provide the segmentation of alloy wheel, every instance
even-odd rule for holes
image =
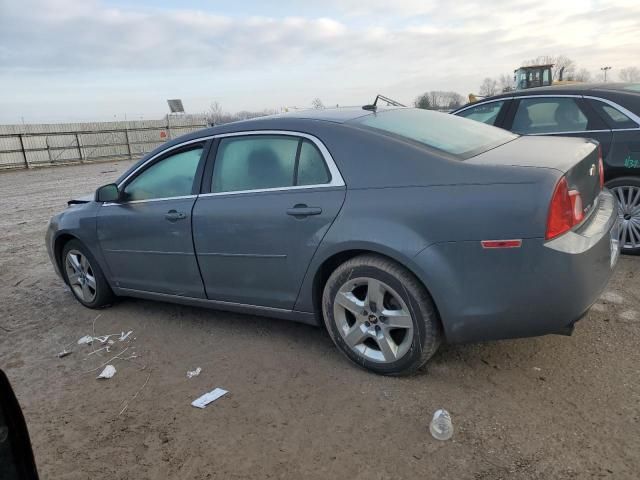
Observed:
[[[615,194],[619,204],[619,214],[621,222],[620,235],[620,241],[623,249],[635,249],[640,248],[640,187],[628,185],[623,185],[611,189]]]
[[[66,254],[65,267],[70,286],[78,298],[86,303],[90,303],[95,299],[97,292],[96,279],[90,263],[86,256],[78,250],[71,250]]]
[[[397,361],[407,353],[413,341],[414,326],[410,311],[405,302],[395,290],[382,281],[367,276],[348,280],[337,292],[334,302],[334,316],[338,330],[344,341],[355,353],[370,361],[382,363],[389,363]]]

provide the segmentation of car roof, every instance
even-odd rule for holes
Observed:
[[[576,83],[574,84],[568,84],[539,87],[507,92],[489,97],[481,98],[480,102],[496,99],[524,96],[537,95],[562,94],[567,95],[572,94],[579,95],[583,95],[590,92],[597,93],[603,93],[612,92],[633,95],[640,95],[640,84],[620,83]]]
[[[586,95],[591,94],[605,98],[609,95],[627,95],[636,99],[640,98],[640,83],[576,83],[574,84],[568,84],[539,87],[507,92],[492,96],[479,99],[477,102],[468,103],[458,108],[452,112],[454,114],[471,106],[476,104],[480,104],[495,100],[526,96],[545,95]]]

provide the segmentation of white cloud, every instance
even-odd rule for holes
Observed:
[[[511,72],[521,61],[544,54],[565,54],[575,59],[580,66],[593,70],[606,63],[620,69],[637,63],[640,49],[640,3],[636,0],[591,1],[575,0],[511,0],[451,2],[371,0],[365,3],[352,0],[328,0],[315,6],[323,16],[305,16],[305,5],[291,4],[291,16],[283,18],[261,15],[228,15],[222,9],[214,13],[184,8],[117,8],[99,0],[25,0],[20,2],[0,0],[0,76],[20,91],[36,76],[46,77],[53,92],[61,92],[61,82],[84,82],[88,79],[128,75],[131,89],[138,89],[143,99],[175,91],[177,78],[191,85],[194,97],[210,95],[207,85],[216,84],[215,97],[230,103],[228,108],[264,107],[308,102],[318,95],[330,102],[360,102],[364,96],[380,92],[409,101],[419,92],[431,89],[455,89],[465,94],[476,89],[483,77]],[[99,95],[118,101],[126,92],[126,82],[103,87]],[[0,100],[14,100],[14,108],[21,108],[14,98],[29,99],[29,91],[7,93],[6,86]],[[232,86],[240,85],[251,87],[241,95]],[[141,82],[151,82],[155,87],[146,90]]]

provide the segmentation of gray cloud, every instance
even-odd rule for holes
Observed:
[[[370,0],[365,3],[354,0],[326,0],[311,9],[325,17],[300,16],[311,8],[309,3],[290,2],[291,17],[281,18],[262,16],[253,16],[253,12],[231,16],[179,7],[114,7],[104,0],[0,0],[0,75],[5,86],[3,102],[20,113],[36,98],[55,109],[54,103],[92,100],[97,93],[105,103],[120,101],[134,93],[141,110],[159,98],[185,90],[196,98],[214,94],[242,108],[252,108],[255,96],[264,95],[257,106],[304,104],[319,95],[341,103],[359,101],[361,97],[381,92],[408,101],[428,89],[451,89],[466,93],[476,90],[483,77],[512,72],[522,61],[542,55],[566,55],[593,72],[605,63],[617,69],[638,64],[637,53],[640,49],[640,3],[636,0],[593,0],[586,5],[583,0],[510,0],[447,2],[432,0]]]

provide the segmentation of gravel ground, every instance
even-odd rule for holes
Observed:
[[[360,479],[413,478],[490,479],[639,478],[640,470],[640,257],[622,257],[609,288],[570,337],[555,336],[441,348],[424,372],[409,378],[386,378],[367,373],[346,363],[322,329],[277,320],[129,299],[99,313],[81,307],[55,275],[46,254],[43,238],[47,221],[73,195],[85,193],[114,178],[130,163],[120,162],[0,173],[0,202],[4,213],[0,221],[0,366],[10,378],[26,416],[41,477],[77,479],[217,478],[345,478]],[[437,442],[427,432],[431,414],[440,406],[450,410],[456,431],[451,441]],[[134,330],[128,340],[93,354],[94,347],[75,345],[78,338],[94,333],[99,335]],[[189,406],[193,399],[217,386],[230,390],[229,394],[203,410]],[[97,380],[95,369],[128,346],[124,360],[112,360],[118,371],[111,380]],[[74,352],[62,359],[56,356],[68,343]],[[201,375],[187,380],[186,371],[201,367]]]

